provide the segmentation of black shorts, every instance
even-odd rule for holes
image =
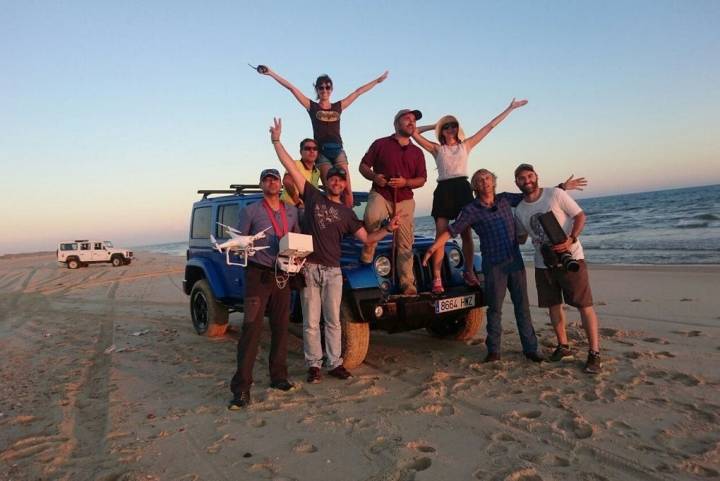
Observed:
[[[439,181],[433,194],[432,217],[436,219],[440,217],[450,219],[455,219],[463,207],[473,201],[473,192],[467,177],[459,177],[455,178]]]

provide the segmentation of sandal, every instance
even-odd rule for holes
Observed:
[[[467,286],[474,287],[478,287],[480,284],[479,280],[473,271],[465,271],[463,275],[464,281]]]
[[[442,283],[442,279],[440,278],[435,278],[433,279],[432,288],[432,293],[435,294],[440,294],[444,293],[444,289]]]

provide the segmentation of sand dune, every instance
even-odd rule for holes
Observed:
[[[0,259],[0,480],[48,479],[53,480],[418,480],[692,480],[720,478],[720,362],[720,267],[591,267],[591,278],[601,322],[604,372],[595,378],[581,373],[586,347],[576,311],[569,309],[569,334],[579,353],[575,361],[538,365],[523,360],[509,304],[504,315],[503,361],[490,365],[479,363],[486,353],[481,337],[463,343],[438,340],[421,331],[392,335],[373,333],[368,361],[346,382],[326,378],[318,385],[305,385],[300,338],[291,337],[289,364],[296,390],[286,393],[269,389],[266,334],[255,370],[254,403],[244,412],[227,412],[228,382],[234,370],[235,345],[242,315],[232,314],[229,335],[215,341],[195,335],[189,319],[187,298],[180,290],[185,259],[141,252],[136,263],[118,268],[102,265],[72,271],[59,267],[51,254]],[[534,324],[546,351],[556,343],[545,311],[533,307]]]

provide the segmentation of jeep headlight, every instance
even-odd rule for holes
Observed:
[[[448,252],[447,256],[450,264],[453,268],[455,268],[459,267],[462,261],[462,257],[460,252],[459,250],[455,248],[451,248]]]
[[[379,276],[386,277],[390,274],[391,268],[391,263],[389,258],[385,256],[378,256],[374,262],[374,268],[376,272]]]

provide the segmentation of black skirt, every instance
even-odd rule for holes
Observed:
[[[440,217],[450,219],[455,219],[463,207],[474,200],[472,189],[466,176],[439,181],[433,195],[433,202],[431,215],[436,219]]]

